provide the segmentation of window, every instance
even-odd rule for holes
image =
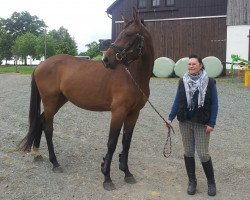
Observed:
[[[173,6],[175,4],[175,0],[166,0],[166,6]]]
[[[160,0],[152,0],[152,6],[155,7],[160,6]]]
[[[138,8],[146,8],[146,0],[138,0]]]

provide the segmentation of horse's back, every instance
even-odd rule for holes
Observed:
[[[86,80],[86,75],[91,75],[93,79],[94,78],[94,74],[92,75],[90,74],[94,72],[98,72],[102,74],[102,76],[106,76],[104,70],[105,72],[105,69],[102,65],[102,61],[97,61],[89,60],[72,56],[63,54],[62,54],[60,55],[53,56],[40,63],[35,71],[35,77],[37,82],[49,82],[53,85],[60,84],[65,81],[72,81],[74,82],[79,79],[77,77],[81,76],[82,81]]]
[[[58,73],[57,74],[60,72],[63,73],[68,73],[71,71],[77,71],[81,69],[82,69],[86,70],[87,68],[94,67],[100,67],[101,65],[101,61],[97,61],[89,60],[82,58],[72,56],[64,54],[59,54],[61,55],[56,55],[49,58],[39,64],[37,68],[35,73],[44,73],[48,75],[54,75],[54,73]]]

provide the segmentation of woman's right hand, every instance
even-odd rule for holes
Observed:
[[[166,127],[170,128],[171,126],[172,121],[168,120],[166,120]]]

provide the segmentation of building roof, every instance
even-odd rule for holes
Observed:
[[[108,7],[106,13],[107,11],[107,13],[112,15],[112,12],[113,8],[122,0],[117,0],[115,1]]]

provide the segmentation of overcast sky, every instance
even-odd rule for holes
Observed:
[[[13,12],[18,11],[16,12],[28,11],[32,16],[36,15],[39,19],[43,20],[48,27],[48,30],[56,29],[57,30],[62,26],[68,30],[70,35],[74,38],[77,44],[78,48],[78,53],[86,50],[85,45],[89,43],[94,41],[98,42],[99,39],[111,39],[111,19],[107,16],[106,9],[116,0],[0,0],[0,17],[5,18],[10,18]]]

